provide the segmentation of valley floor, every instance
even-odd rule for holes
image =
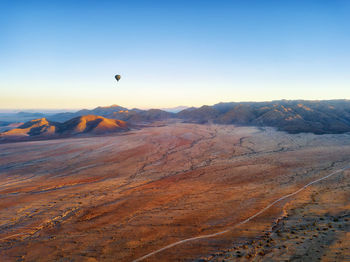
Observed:
[[[309,182],[350,165],[350,135],[337,135],[289,134],[269,128],[239,127],[220,125],[173,124],[161,125],[117,135],[0,144],[0,256],[3,261],[132,261],[161,248],[181,240],[223,231],[248,218],[282,196],[294,192]],[[215,237],[198,239],[174,246],[149,257],[143,261],[190,261],[194,260],[229,261],[282,261],[345,261],[349,259],[350,219],[350,171],[345,170],[308,188],[296,195],[281,201],[247,223]]]

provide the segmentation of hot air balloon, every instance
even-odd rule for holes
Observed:
[[[121,78],[121,76],[119,75],[115,75],[115,78],[118,82]]]

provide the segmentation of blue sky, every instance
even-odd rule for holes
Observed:
[[[226,101],[262,101],[280,99],[350,99],[350,1],[324,0],[306,1],[194,1],[14,1],[1,0],[0,5],[0,109],[58,108],[90,108],[101,105],[119,104],[127,107],[154,108],[169,107],[181,105],[196,106]],[[117,72],[123,77],[117,85],[113,77]]]

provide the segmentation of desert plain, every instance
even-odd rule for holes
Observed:
[[[228,261],[350,261],[350,168],[350,134],[333,134],[317,135],[309,133],[290,134],[267,127],[240,127],[231,125],[193,124],[174,121],[154,123],[148,127],[123,133],[94,136],[5,143],[0,144],[0,253],[1,261]],[[332,176],[311,185],[294,195],[285,198],[243,224],[239,223],[259,212],[280,198],[296,191],[309,183],[333,173]],[[184,242],[155,253],[151,253],[174,243],[199,236],[211,235],[224,230],[225,233]]]

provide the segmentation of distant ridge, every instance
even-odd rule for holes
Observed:
[[[178,113],[177,117],[189,122],[202,123],[206,123],[210,122],[220,124],[230,124],[256,126],[268,126],[275,127],[279,130],[286,131],[290,133],[294,133],[309,132],[317,134],[338,133],[350,132],[350,100],[328,100],[318,101],[296,100],[278,100],[280,101],[262,102],[244,102],[238,103],[234,102],[226,103],[219,103],[212,106],[203,106],[199,108],[192,108],[184,110]]]
[[[190,108],[187,106],[176,106],[178,107],[166,108],[161,108],[161,110],[172,113],[177,113],[181,111]]]
[[[87,115],[96,115],[105,117],[109,117],[115,112],[124,111],[129,109],[122,107],[118,105],[111,105],[113,106],[99,107],[91,110],[87,109],[83,109],[76,112],[72,112],[60,113],[46,117],[50,120],[59,122],[63,122],[72,119],[72,118]]]
[[[143,110],[135,108],[133,109],[128,109],[124,107],[117,105],[111,105],[113,106],[100,107],[90,110],[85,109],[78,111],[74,113],[61,113],[50,116],[49,115],[47,119],[58,122],[63,122],[75,117],[86,115],[98,115],[106,118],[117,119],[130,122],[132,123],[137,122],[137,123],[142,122],[146,122],[159,120],[163,120],[169,118],[174,117],[173,113],[168,112],[158,109]]]

